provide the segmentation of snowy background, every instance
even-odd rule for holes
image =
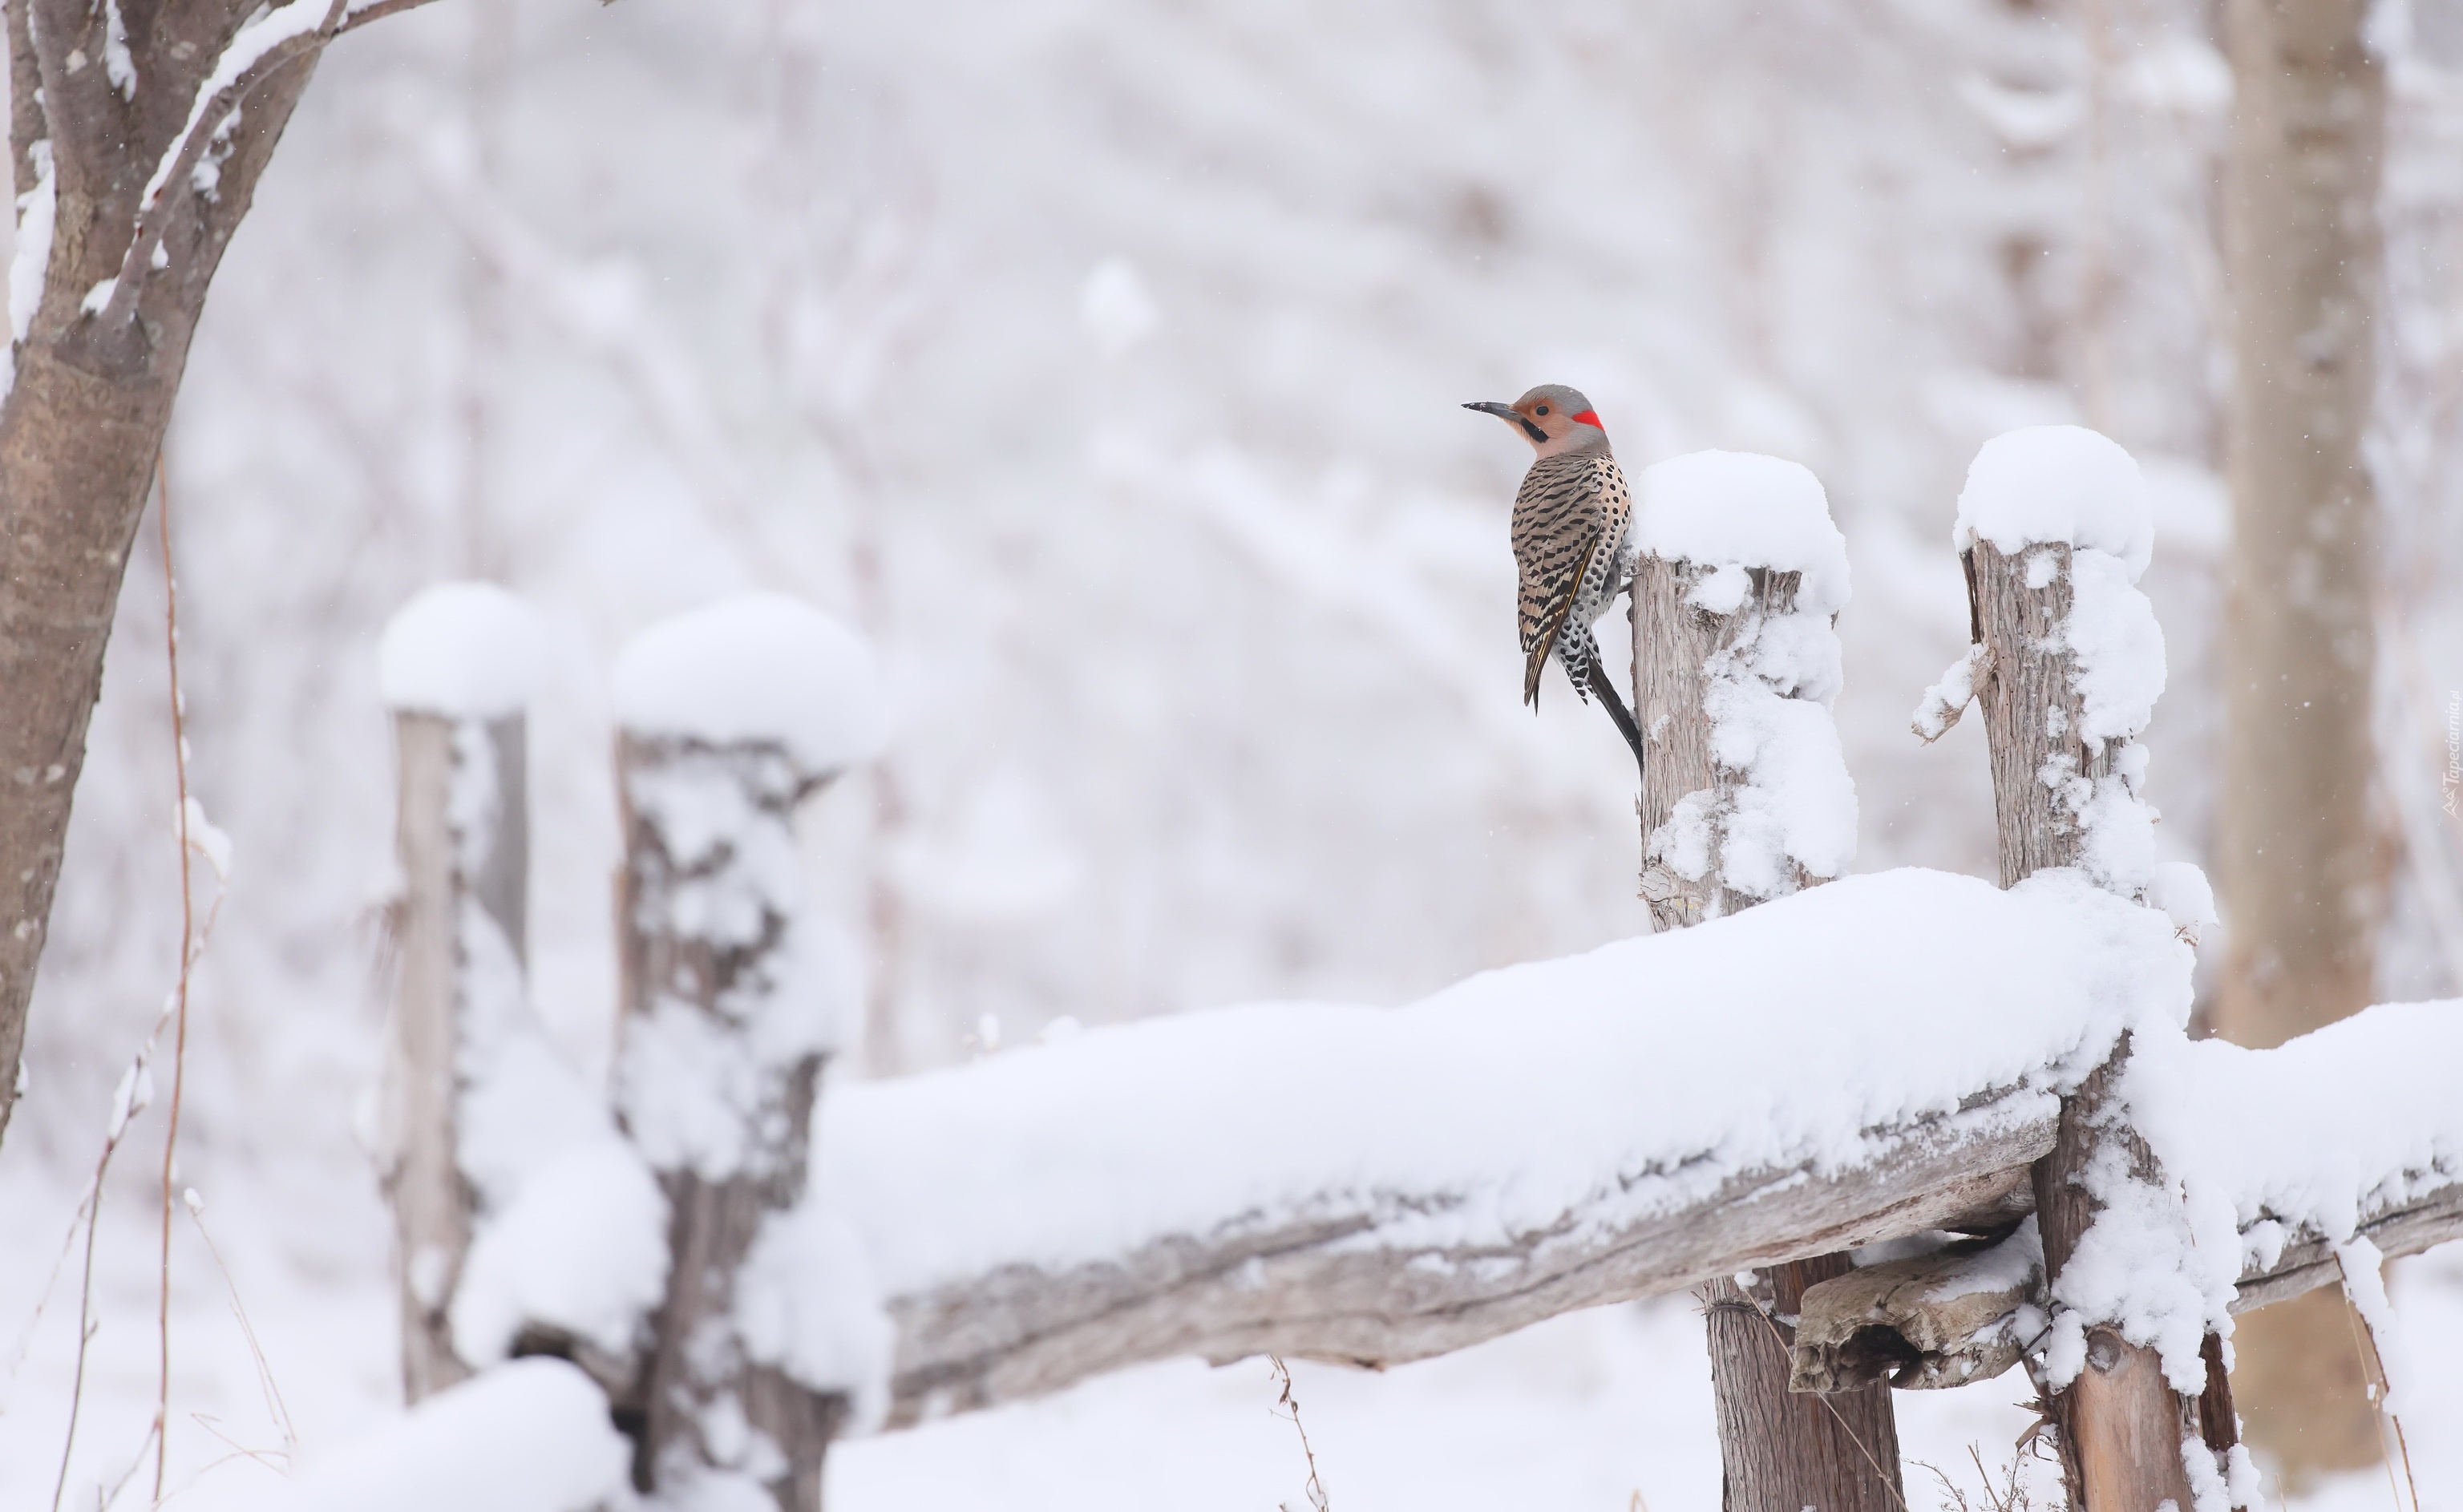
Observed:
[[[183,1218],[174,1252],[173,1484],[229,1457],[333,1446],[398,1401],[387,1222],[351,1127],[377,1063],[393,787],[374,648],[386,616],[440,578],[498,579],[545,612],[548,669],[532,715],[533,962],[542,1012],[587,1075],[604,1074],[612,1002],[607,664],[652,619],[748,586],[795,592],[862,626],[882,648],[895,709],[888,756],[815,804],[806,842],[824,907],[870,963],[855,1077],[951,1063],[1066,1016],[1089,1024],[1265,997],[1399,1003],[1485,967],[1580,950],[1641,930],[1628,755],[1553,678],[1536,720],[1519,708],[1504,519],[1522,449],[1457,404],[1565,381],[1593,398],[1628,470],[1704,446],[1774,452],[1818,473],[1851,551],[1841,727],[1861,803],[1856,871],[1913,863],[1991,874],[1990,798],[1976,721],[1920,749],[1907,712],[1966,638],[1950,527],[1965,465],[1987,436],[2039,421],[2094,425],[2139,457],[2157,498],[2154,598],[2172,672],[2147,737],[2165,856],[2202,855],[2217,739],[2208,655],[2226,509],[2214,473],[2222,378],[2211,198],[2231,85],[2197,0],[2094,8],[1976,0],[1790,0],[1759,7],[1456,4],[964,0],[925,12],[796,0],[451,0],[350,37],[323,64],[216,284],[168,444],[194,790],[235,844],[231,888],[198,984],[182,1162],[281,1394],[272,1406],[200,1230]],[[63,1249],[118,1077],[169,986],[179,930],[159,555],[148,524],[124,595],[29,1041],[30,1087],[0,1157],[0,1505],[41,1505],[59,1471],[81,1254]],[[2449,701],[2463,685],[2463,4],[2398,7],[2380,480],[2389,520],[2382,734],[2391,893],[2380,997],[2463,992],[2463,829],[2435,813]],[[1674,1301],[1582,1316],[1383,1378],[1299,1368],[1310,1432],[1339,1506],[1710,1506],[1718,1479],[1698,1320]],[[834,1507],[1261,1507],[1300,1498],[1298,1446],[1259,1365],[1156,1367],[1028,1406],[843,1447],[832,1458]],[[94,1265],[99,1315],[66,1503],[87,1507],[135,1458],[153,1400],[157,1104],[112,1172]],[[2022,1423],[2008,1383],[1900,1403],[1911,1458],[2001,1460]],[[2398,1269],[2397,1306],[2463,1343],[2463,1260],[2431,1255]],[[2324,1493],[2374,1507],[2383,1478]]]

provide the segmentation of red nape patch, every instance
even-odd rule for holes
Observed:
[[[1603,430],[1603,427],[1595,411],[1587,409],[1570,417],[1576,424],[1585,424]]]

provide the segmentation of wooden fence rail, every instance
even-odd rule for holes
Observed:
[[[2037,1092],[1980,1098],[1960,1115],[1904,1129],[1875,1131],[1876,1158],[1848,1170],[1796,1166],[1742,1172],[1693,1201],[1636,1218],[1573,1210],[1512,1246],[1436,1251],[1406,1241],[1378,1243],[1379,1220],[1366,1213],[1263,1227],[1232,1211],[1210,1232],[1172,1236],[1103,1260],[1051,1268],[1020,1260],[885,1299],[898,1327],[889,1428],[1040,1395],[1115,1370],[1184,1355],[1226,1362],[1263,1353],[1386,1367],[1452,1351],[1580,1308],[1685,1292],[1711,1279],[1935,1229],[2001,1231],[2035,1209],[2031,1166],[2055,1148],[2058,1105]],[[2393,1259],[2463,1237],[2463,1182],[2388,1171],[2387,1184],[2408,1194],[2364,1207],[2357,1231]],[[2278,1259],[2244,1269],[2237,1311],[2338,1282],[2333,1238],[2307,1227],[2289,1236]],[[823,1140],[860,1141],[882,1110],[853,1099],[845,1118],[825,1121]],[[1391,1225],[1403,1230],[1414,1206],[1444,1203],[1447,1193],[1397,1194]],[[2008,1315],[2005,1308],[1974,1321],[1981,1329]]]

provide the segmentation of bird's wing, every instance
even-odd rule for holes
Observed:
[[[1534,465],[1518,494],[1513,517],[1513,545],[1519,571],[1518,614],[1521,645],[1526,654],[1525,703],[1535,703],[1540,675],[1603,537],[1597,477],[1588,466],[1555,470],[1544,462]]]
[[[1577,598],[1580,584],[1599,547],[1602,537],[1595,531],[1567,581],[1541,610],[1535,625],[1526,593],[1523,611],[1526,655],[1525,702],[1536,707],[1538,687],[1544,667]],[[1578,696],[1586,691],[1578,687]]]

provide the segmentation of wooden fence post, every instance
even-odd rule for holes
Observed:
[[[380,647],[381,692],[392,713],[398,767],[398,852],[403,883],[388,923],[397,974],[371,1146],[396,1222],[405,1396],[414,1403],[472,1373],[454,1349],[447,1311],[473,1233],[473,1190],[459,1162],[457,1051],[478,972],[523,969],[526,956],[527,823],[525,704],[534,659],[528,612],[510,595],[486,583],[454,583],[428,589],[394,617]]]
[[[796,806],[878,743],[868,655],[852,636],[793,601],[758,596],[669,620],[636,638],[617,666],[618,780],[625,846],[618,897],[622,1035],[618,1072],[619,1121],[657,1175],[670,1204],[669,1278],[643,1382],[636,1482],[643,1491],[726,1478],[761,1487],[783,1512],[818,1509],[825,1448],[848,1413],[848,1396],[802,1386],[739,1333],[734,1307],[739,1271],[768,1222],[804,1195],[813,1113],[822,1064],[837,1043],[836,1007],[813,974],[796,924],[803,887],[792,822]]]
[[[1838,647],[1829,626],[1846,595],[1845,555],[1819,482],[1800,466],[1762,457],[1705,452],[1656,465],[1642,476],[1635,531],[1640,556],[1632,586],[1633,705],[1647,751],[1639,811],[1644,841],[1642,891],[1659,930],[1689,926],[1835,876],[1853,851],[1854,801],[1826,706],[1838,691]],[[1885,1384],[1820,1395],[1789,1391],[1793,1326],[1804,1289],[1852,1268],[1842,1253],[1762,1268],[1748,1289],[1726,1278],[1702,1287],[1723,1464],[1725,1512],[1905,1512],[1894,1409]],[[1794,831],[1759,799],[1785,785],[1816,800],[1814,832]]]
[[[2155,635],[2151,612],[2131,583],[2143,564],[2149,527],[2135,464],[2109,440],[2061,426],[1999,437],[1979,454],[1961,500],[1959,532],[1976,645],[1965,668],[1987,726],[2002,884],[2006,888],[2045,867],[2080,867],[2100,886],[2136,897],[2146,888],[2150,815],[2137,800],[2144,754],[2132,741],[2161,683],[2160,636],[2153,641],[2153,687],[2145,686],[2146,648],[2123,646],[2135,625]],[[2100,1322],[2086,1327],[2084,1366],[2051,1400],[2070,1504],[2081,1512],[2151,1512],[2169,1499],[2177,1509],[2194,1505],[2184,1439],[2200,1439],[2220,1455],[2237,1440],[2218,1351],[2210,1348],[2206,1392],[2176,1394],[2157,1354]],[[2160,1186],[2161,1170],[2144,1139],[2109,1110],[2131,1050],[2125,1032],[2106,1062],[2062,1101],[2056,1148],[2033,1168],[2047,1287],[2057,1299],[2063,1271],[2103,1206],[2084,1183],[2091,1164],[2116,1155],[2131,1180]],[[2073,615],[2090,589],[2098,601],[2088,613]],[[2140,683],[2116,701],[2111,682]],[[2144,695],[2137,713],[2118,708]],[[1963,697],[1944,703],[1951,720]],[[2091,652],[2112,665],[2089,668]]]

